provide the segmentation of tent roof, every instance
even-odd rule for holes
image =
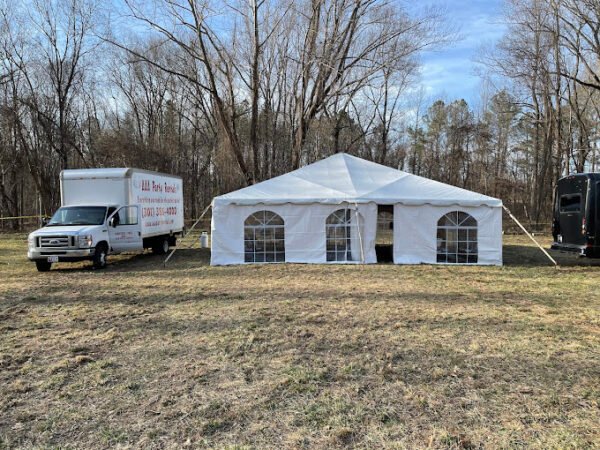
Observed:
[[[320,203],[335,204],[347,202],[352,203],[363,203],[374,202],[382,204],[400,203],[410,205],[430,204],[443,206],[456,204],[462,206],[487,206],[498,207],[502,205],[501,200],[404,172],[343,153],[339,153],[286,174],[215,198],[212,204],[217,205],[235,204],[240,205],[299,203]]]

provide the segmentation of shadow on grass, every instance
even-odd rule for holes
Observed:
[[[242,275],[239,270],[205,274],[199,273],[198,277],[210,276],[210,283],[202,285],[187,284],[183,289],[178,289],[179,282],[183,283],[196,274],[185,273],[181,275],[166,271],[158,272],[159,276],[174,281],[157,289],[145,289],[124,295],[128,280],[136,276],[135,272],[124,271],[120,276],[119,287],[113,289],[89,291],[76,281],[42,293],[34,290],[27,294],[20,290],[7,290],[5,306],[10,307],[20,304],[36,307],[41,306],[71,306],[84,305],[94,307],[98,305],[119,305],[125,308],[139,308],[154,306],[165,307],[184,304],[197,305],[201,309],[205,307],[229,307],[234,305],[243,311],[247,301],[256,309],[256,299],[268,298],[268,303],[259,308],[260,313],[268,316],[278,308],[289,309],[293,317],[294,303],[302,304],[311,309],[338,305],[341,300],[349,305],[368,308],[379,307],[403,308],[407,307],[426,308],[433,305],[437,308],[452,307],[478,307],[488,308],[527,309],[533,305],[543,306],[547,308],[560,308],[564,302],[560,297],[516,291],[511,287],[512,275],[508,279],[509,284],[501,284],[490,289],[482,284],[476,284],[467,289],[439,291],[439,285],[424,286],[421,290],[408,291],[401,288],[375,292],[371,290],[341,289],[336,285],[318,282],[308,289],[305,283],[288,284],[284,281],[273,288],[260,282],[242,287],[237,284]],[[468,279],[471,273],[475,277],[481,273],[462,271],[461,275]],[[258,273],[259,278],[267,279],[273,273]],[[102,286],[110,280],[110,275],[101,281]],[[390,269],[402,270],[401,266]],[[438,272],[439,267],[430,267]],[[342,274],[344,281],[349,278]],[[394,276],[390,270],[389,276]],[[157,277],[152,273],[152,279]]]
[[[164,262],[166,256],[155,255],[148,253],[122,256],[117,260],[110,263],[109,270],[120,272],[125,272],[129,270],[138,271],[149,271],[161,269],[168,271],[206,266],[210,266],[210,249],[180,249],[175,253],[165,267]],[[509,244],[503,246],[503,262],[505,266],[526,267],[551,267],[552,263],[538,248],[528,245]],[[554,251],[549,251],[551,255],[561,266],[570,267],[580,266],[585,267],[600,267],[600,259],[585,258],[574,254]],[[260,265],[234,265],[226,267],[251,267],[255,268],[264,266]],[[378,265],[389,266],[394,264],[386,261]],[[302,263],[297,266],[307,266]],[[401,264],[396,267],[403,267]],[[453,267],[449,265],[443,267]],[[335,267],[330,265],[326,267]]]
[[[536,247],[527,245],[503,245],[503,259],[504,265],[509,266],[522,267],[553,266],[551,262],[541,250]],[[554,259],[558,262],[559,266],[566,267],[600,267],[600,259],[582,257],[575,254],[550,250],[546,249]]]
[[[178,249],[165,267],[164,262],[166,256],[154,255],[150,253],[120,257],[117,261],[111,262],[110,270],[124,272],[129,270],[142,271],[149,271],[163,269],[167,271],[206,266],[210,266],[210,249]],[[503,261],[505,266],[526,267],[551,267],[552,263],[538,248],[528,245],[509,244],[503,246]],[[548,251],[560,266],[569,267],[600,267],[600,259],[585,258],[574,254],[554,251]],[[261,267],[262,265],[249,266],[241,265],[234,265],[229,267]],[[378,265],[389,266],[394,264],[386,261]],[[305,266],[303,263],[298,266]],[[444,267],[453,267],[449,265]]]
[[[210,262],[210,250],[206,249],[182,249],[177,251],[165,266],[164,262],[168,255],[157,255],[150,252],[146,252],[137,254],[121,254],[108,257],[108,263],[106,268],[101,271],[110,272],[116,272],[121,273],[131,271],[153,271],[161,269],[174,270],[179,270],[183,268],[202,266],[208,266]],[[91,262],[83,262],[75,265],[67,263],[60,263],[61,265],[52,269],[52,272],[66,273],[73,272],[81,272],[99,270],[93,268]]]

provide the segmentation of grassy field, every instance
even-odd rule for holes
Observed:
[[[560,255],[561,268],[552,268],[524,238],[505,238],[505,267],[271,265],[210,268],[206,250],[178,251],[165,270],[160,257],[149,255],[113,257],[107,270],[93,271],[86,264],[57,266],[56,270],[40,274],[25,260],[26,236],[0,236],[0,447],[157,448],[325,448],[349,446],[360,448],[600,448],[600,265]]]

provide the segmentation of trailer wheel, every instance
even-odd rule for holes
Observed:
[[[158,238],[154,243],[152,247],[152,250],[154,254],[163,255],[169,252],[169,242],[168,238],[162,238]]]
[[[96,269],[102,269],[106,267],[107,263],[107,247],[105,243],[101,243],[96,246],[95,252],[93,258],[93,267]]]
[[[46,261],[40,260],[35,261],[37,271],[42,272],[46,272],[50,270],[52,265],[52,263]]]

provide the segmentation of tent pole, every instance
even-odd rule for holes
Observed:
[[[181,242],[186,238],[197,225],[205,215],[208,211],[211,208],[212,204],[209,204],[203,211],[199,218],[198,218],[192,226],[186,233],[181,240]],[[173,255],[177,249],[179,247],[174,247],[170,253],[166,258],[163,263],[163,267],[166,267],[167,263]],[[193,241],[192,244],[187,248],[191,248],[193,245]]]
[[[360,216],[358,212],[358,205],[359,204],[355,203],[355,211],[356,215],[357,227],[359,239],[360,248],[361,256],[361,264],[365,264],[364,252],[363,245],[362,237],[360,229]]]
[[[557,268],[558,264],[555,260],[535,239],[526,229],[516,218],[507,207],[503,205],[503,209],[506,211],[509,216],[524,232],[536,245],[546,256],[554,265]]]

